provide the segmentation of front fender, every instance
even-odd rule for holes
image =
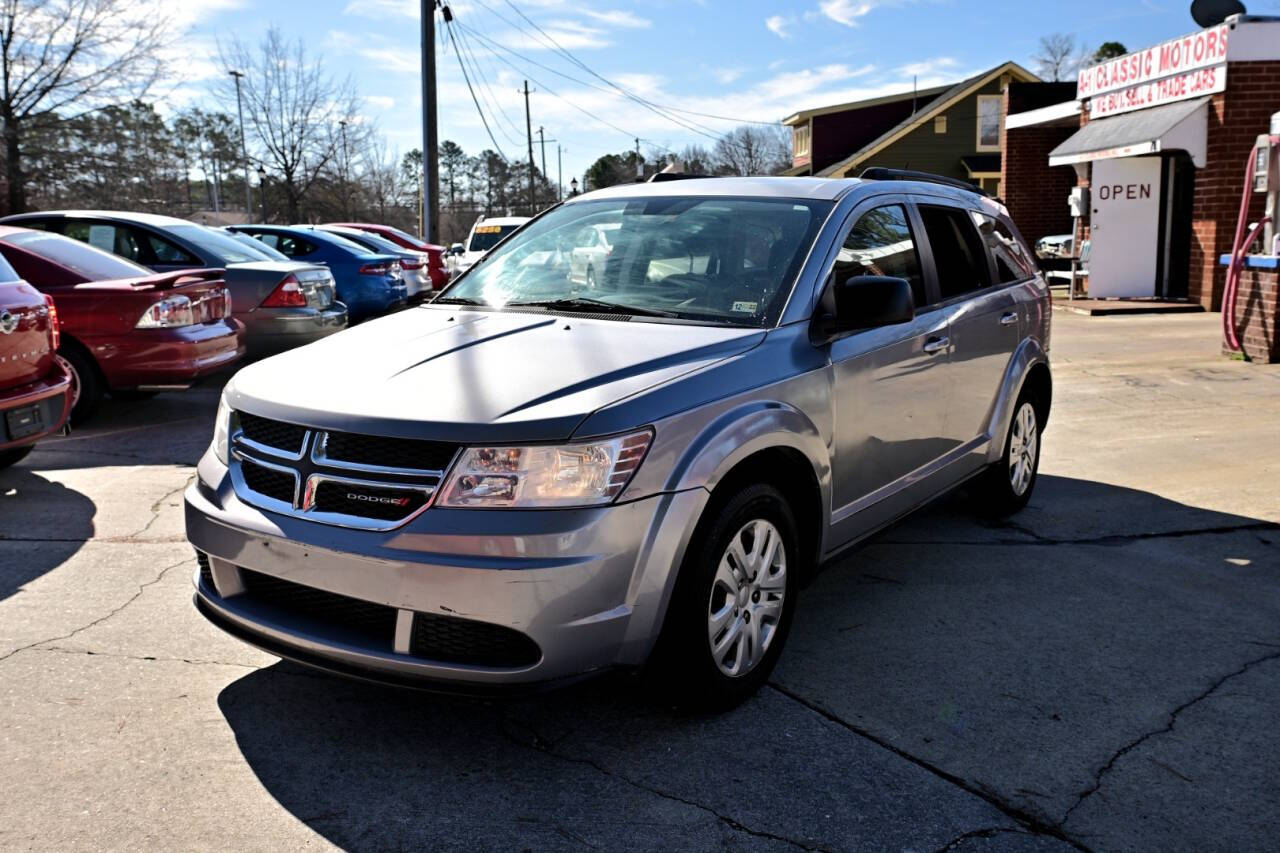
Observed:
[[[1032,368],[1039,364],[1048,365],[1049,361],[1047,353],[1038,339],[1027,337],[1020,345],[1010,360],[1002,383],[1000,392],[992,408],[992,413],[987,432],[992,438],[987,451],[988,462],[998,462],[1003,454],[1008,431],[1014,413],[1013,409]]]

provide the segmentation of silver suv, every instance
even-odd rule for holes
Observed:
[[[1032,492],[1051,395],[1048,355],[1050,308],[1046,286],[1004,206],[958,184],[881,172],[875,180],[721,178],[619,186],[575,198],[541,215],[507,239],[430,304],[378,320],[241,370],[226,387],[211,446],[186,497],[187,535],[200,554],[194,602],[214,624],[275,654],[342,674],[471,692],[563,682],[611,668],[641,666],[686,703],[725,708],[764,682],[782,652],[803,580],[813,568],[960,483],[969,482],[984,510],[1005,515],[1024,506]],[[588,226],[607,227],[612,248],[589,285],[571,272],[574,238]]]

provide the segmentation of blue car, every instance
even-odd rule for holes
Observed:
[[[237,225],[227,227],[230,232],[249,235],[293,260],[327,265],[333,276],[339,300],[346,304],[351,323],[377,316],[404,305],[408,295],[398,256],[373,252],[338,235],[310,229],[268,225]]]

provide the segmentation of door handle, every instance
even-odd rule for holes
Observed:
[[[923,351],[927,354],[933,355],[946,350],[949,345],[949,337],[932,337],[927,340],[923,346]]]
[[[1018,316],[1016,312],[1008,312],[1001,315],[999,322],[1002,325],[1011,325],[1017,322]]]

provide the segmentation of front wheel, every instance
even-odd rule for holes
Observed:
[[[1035,399],[1025,390],[1017,400],[1001,459],[980,477],[977,484],[981,507],[987,514],[998,518],[1012,515],[1027,505],[1036,482],[1040,455],[1042,422]]]
[[[758,484],[738,491],[703,521],[681,567],[663,631],[650,668],[665,693],[679,705],[718,711],[735,706],[764,685],[782,652],[793,617],[801,567],[795,521],[784,496],[770,485]]]

